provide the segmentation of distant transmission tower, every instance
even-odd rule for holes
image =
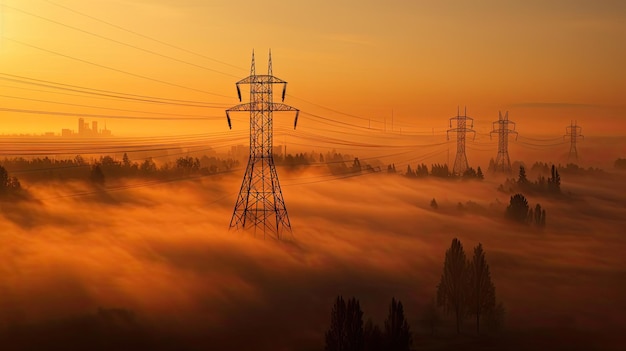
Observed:
[[[569,162],[573,159],[578,162],[578,153],[576,148],[577,138],[580,137],[584,139],[584,137],[581,133],[582,129],[579,125],[578,127],[576,121],[572,122],[571,121],[571,125],[566,127],[566,133],[563,138],[570,138],[570,149],[568,159]]]
[[[459,175],[463,174],[469,167],[465,150],[466,133],[469,132],[474,133],[474,139],[475,137],[475,131],[471,129],[473,126],[473,118],[467,117],[466,114],[466,107],[462,117],[459,110],[457,110],[457,116],[450,119],[450,128],[447,132],[447,137],[449,141],[449,132],[456,132],[457,138],[457,151],[454,165],[453,169],[453,173]],[[453,120],[457,120],[457,127],[452,129],[452,124]],[[467,127],[467,123],[468,119],[470,122],[470,128]]]
[[[511,173],[511,164],[508,152],[508,134],[515,134],[517,139],[518,134],[515,130],[515,122],[509,121],[508,116],[508,110],[503,117],[499,110],[499,117],[498,121],[493,122],[493,129],[490,133],[490,138],[493,133],[498,133],[498,153],[496,158],[494,171],[498,172]],[[512,124],[512,129],[508,127]]]
[[[241,95],[240,84],[250,84],[250,102],[237,105],[226,111],[229,128],[232,128],[229,112],[250,111],[250,151],[248,163],[230,224],[230,228],[245,228],[254,227],[263,231],[264,235],[268,234],[273,235],[276,239],[280,239],[283,231],[290,231],[291,227],[273,159],[273,112],[292,111],[296,112],[294,123],[294,129],[296,128],[299,110],[285,104],[273,102],[273,84],[283,84],[282,97],[283,102],[286,94],[286,82],[272,75],[272,62],[270,50],[267,75],[257,75],[255,71],[254,51],[252,55],[251,72],[249,76],[236,83],[238,97],[241,102]]]

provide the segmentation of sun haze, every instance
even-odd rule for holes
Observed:
[[[135,0],[0,0],[0,346],[2,350],[336,350],[348,344],[355,350],[621,350],[625,344],[626,278],[625,196],[626,154],[626,2],[617,0],[481,1],[364,0],[320,1]]]

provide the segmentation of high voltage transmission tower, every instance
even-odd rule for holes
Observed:
[[[494,166],[494,170],[498,172],[511,173],[511,164],[508,152],[508,134],[515,134],[517,139],[518,134],[515,130],[515,122],[510,121],[508,118],[508,110],[503,117],[499,110],[499,117],[498,121],[493,122],[493,129],[490,133],[490,138],[493,133],[498,133],[498,152]],[[512,124],[512,129],[508,127]]]
[[[447,137],[449,141],[449,132],[456,132],[457,138],[457,151],[454,165],[453,169],[453,173],[458,175],[462,175],[469,167],[465,150],[466,133],[469,132],[474,133],[474,139],[475,137],[475,132],[472,128],[473,128],[473,118],[467,117],[466,114],[466,107],[462,117],[458,108],[457,112],[457,116],[450,119],[450,128],[447,132]],[[457,128],[452,128],[452,124],[453,120],[457,120]],[[467,123],[468,119],[470,122],[470,128],[467,127]]]
[[[566,127],[566,133],[563,138],[570,138],[570,149],[568,159],[569,162],[573,159],[578,162],[578,154],[576,146],[578,136],[584,139],[584,137],[581,133],[583,129],[579,126],[578,126],[576,121],[572,122],[571,121],[571,125]]]
[[[277,175],[273,157],[273,112],[292,111],[296,112],[294,123],[294,129],[296,128],[299,110],[293,107],[280,103],[273,102],[273,84],[282,84],[282,101],[284,101],[287,82],[272,75],[272,60],[270,51],[267,75],[257,75],[255,69],[254,51],[252,52],[251,75],[236,83],[238,97],[241,102],[241,92],[240,85],[245,84],[250,85],[250,102],[237,105],[226,111],[229,128],[232,128],[229,112],[250,111],[250,150],[248,163],[230,224],[230,228],[243,228],[254,227],[263,231],[264,236],[269,233],[279,240],[284,231],[291,231],[291,226]]]

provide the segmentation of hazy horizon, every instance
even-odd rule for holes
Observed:
[[[0,348],[10,350],[335,350],[332,334],[352,340],[358,351],[375,351],[376,330],[368,320],[380,328],[379,342],[394,344],[394,326],[409,325],[415,350],[621,350],[626,341],[622,331],[626,325],[626,215],[626,100],[626,1],[418,1],[325,0],[309,3],[280,0],[230,2],[193,0],[0,0]],[[479,243],[484,250],[496,296],[469,305],[469,296],[490,288],[464,260],[445,257],[456,237],[470,260]],[[358,299],[364,318],[351,324],[332,310],[338,296]],[[280,240],[259,228],[289,214]],[[460,288],[446,295],[444,280],[456,272]],[[392,299],[402,301],[406,325],[390,305]],[[459,299],[459,325],[448,310]],[[247,218],[244,231],[231,228],[238,218]],[[495,172],[492,159],[507,167],[511,172]],[[347,318],[358,319],[352,302]],[[389,314],[399,319],[384,325]],[[350,333],[336,331],[350,324]]]

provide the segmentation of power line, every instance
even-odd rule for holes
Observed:
[[[49,0],[43,0],[53,5],[64,9],[71,12],[90,19],[107,25],[112,27],[152,41],[193,55],[227,66],[240,70],[245,71],[245,69],[211,57],[186,49],[146,35],[123,27],[87,14],[83,13],[71,8],[54,2]]]
[[[203,102],[199,101],[183,100],[151,96],[134,94],[113,91],[79,86],[22,76],[5,73],[0,73],[0,79],[21,84],[33,85],[53,89],[62,90],[107,97],[119,99],[159,104],[164,104],[191,107],[212,108],[223,108],[223,104],[219,103]]]
[[[244,68],[227,63],[216,59],[160,40],[137,32],[112,23],[82,12],[76,10],[49,0],[44,0],[53,5],[64,9],[71,12],[109,26],[160,44],[200,57],[240,70],[245,70]],[[369,121],[372,119],[344,112],[315,103],[301,98],[290,95],[292,97],[315,106],[337,113],[363,120]],[[190,63],[179,59],[168,57],[168,58],[172,59],[190,64]],[[410,127],[414,127],[414,126],[407,124],[399,124]],[[55,21],[58,24],[67,26],[66,25]],[[108,38],[104,38],[108,40],[118,41]],[[86,32],[86,31],[71,27],[75,29]],[[38,16],[43,19],[49,20],[49,19]],[[88,32],[88,34],[94,34],[89,32]],[[126,45],[128,44],[122,43],[122,44]]]
[[[63,112],[39,110],[20,109],[8,108],[0,108],[0,111],[29,114],[48,115],[59,116],[86,117],[108,119],[118,119],[141,120],[165,121],[180,120],[214,120],[221,119],[224,117],[153,117],[131,116],[111,115],[78,113],[70,112]]]
[[[309,104],[329,111],[339,114],[359,119],[365,121],[371,122],[371,118],[366,117],[350,113],[345,112],[316,103],[306,100],[305,99],[288,94],[291,97]],[[415,126],[413,125],[401,123],[395,123],[395,124],[411,128],[415,128]],[[429,133],[427,132],[422,132],[425,133]],[[366,129],[370,129],[372,128],[368,128]],[[380,121],[376,121],[379,122],[380,124]]]
[[[143,79],[182,89],[203,93],[205,94],[223,97],[229,97],[222,94],[210,92],[205,90],[184,86],[179,84],[173,83],[158,79],[149,77],[100,64],[83,59],[78,58],[51,50],[43,48],[33,45],[17,40],[5,37],[5,39],[18,44],[52,54],[69,59],[86,64],[116,72]]]
[[[6,7],[24,14],[46,21],[86,34],[105,40],[121,45],[154,55],[160,57],[168,59],[177,62],[213,72],[236,78],[237,76],[224,72],[186,61],[182,60],[169,56],[131,44],[130,44],[85,30],[62,23],[52,19],[48,18],[22,10],[21,9],[6,5]]]
[[[23,100],[27,101],[40,102],[54,104],[69,106],[90,108],[94,109],[107,110],[148,114],[160,115],[176,117],[188,117],[205,118],[209,116],[191,115],[181,114],[165,113],[149,111],[144,111],[123,109],[107,107],[90,105],[77,104],[46,100],[4,95],[0,95],[0,97],[6,98]],[[217,116],[214,117],[217,118]]]

